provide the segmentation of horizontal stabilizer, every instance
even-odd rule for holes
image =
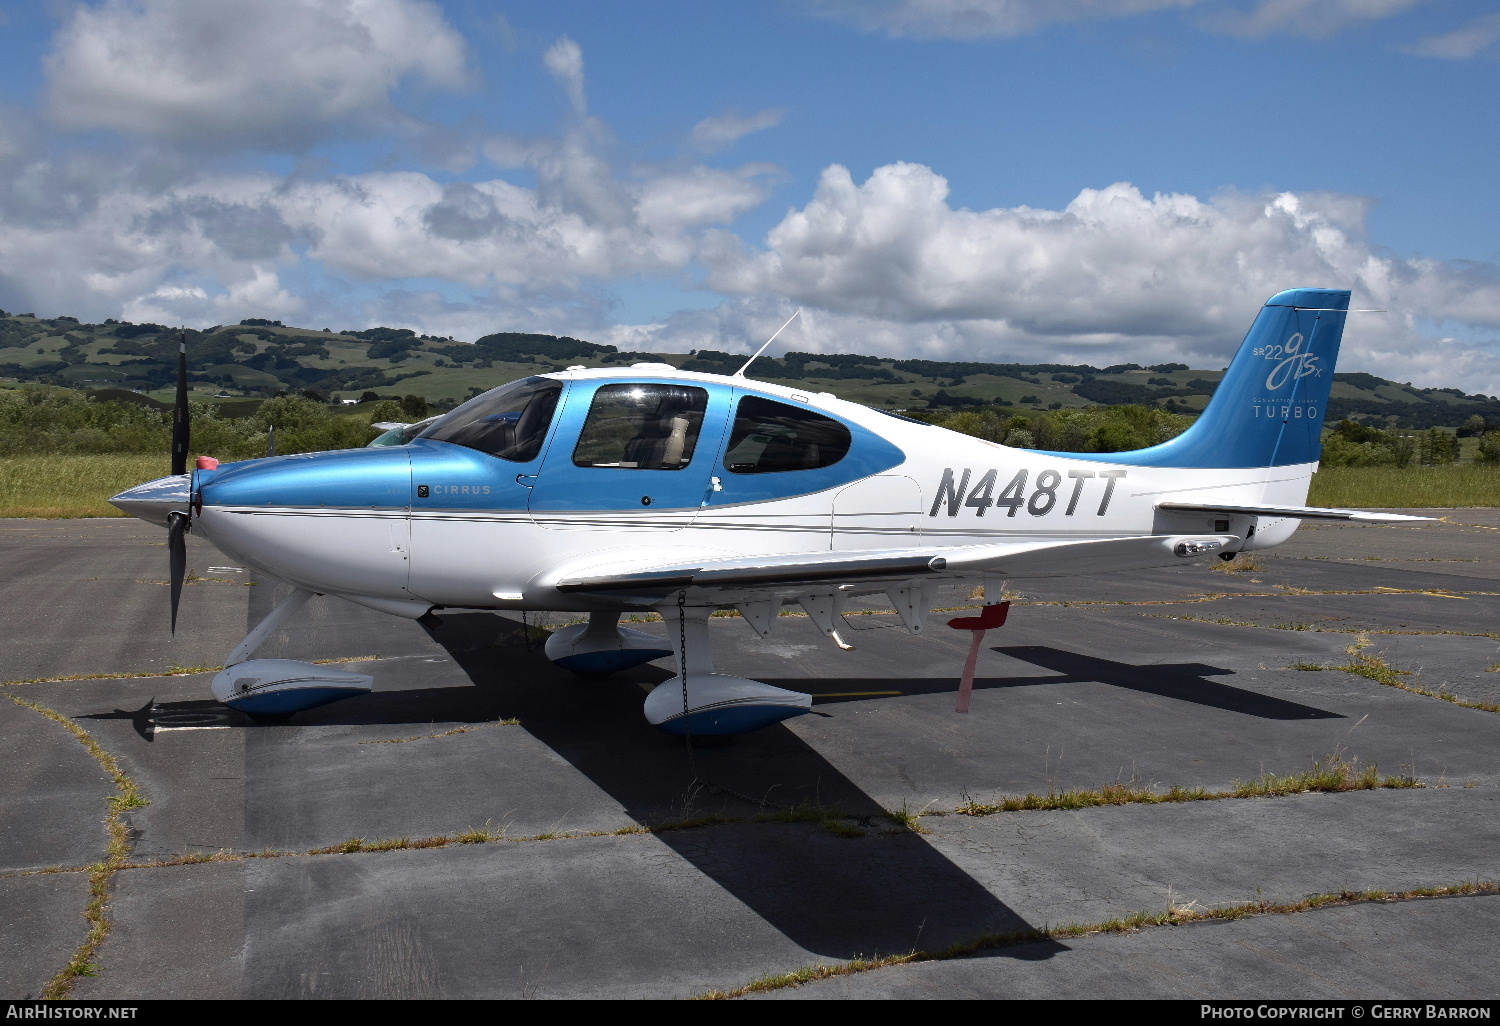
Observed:
[[[1156,509],[1163,511],[1291,518],[1310,520],[1326,520],[1371,523],[1386,523],[1431,521],[1438,518],[1346,509],[1310,507],[1230,504],[1202,504],[1175,502],[1157,503]]]

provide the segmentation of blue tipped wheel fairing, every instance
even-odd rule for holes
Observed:
[[[298,712],[369,693],[374,685],[372,677],[294,660],[280,659],[252,660],[227,667],[214,677],[212,688],[215,697],[226,705],[254,717],[284,718]]]

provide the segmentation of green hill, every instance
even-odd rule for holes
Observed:
[[[186,341],[195,399],[254,400],[286,393],[316,393],[327,398],[417,395],[439,410],[516,377],[578,365],[591,367],[662,361],[693,370],[732,374],[745,357],[708,350],[687,354],[633,353],[577,339],[542,334],[499,332],[470,343],[386,327],[339,331],[298,328],[258,317],[201,331],[115,321],[89,325],[67,316],[49,319],[0,313],[0,384],[41,384],[170,400],[179,339]],[[792,353],[756,361],[754,377],[800,386],[886,409],[947,412],[1012,407],[1016,411],[1082,408],[1097,405],[1139,404],[1190,415],[1203,409],[1222,372],[1190,369],[1184,364],[1107,366],[904,360],[855,354]],[[1466,394],[1459,388],[1417,388],[1364,373],[1337,373],[1328,412],[1329,422],[1349,416],[1393,428],[1475,427],[1475,417],[1500,428],[1500,398]]]

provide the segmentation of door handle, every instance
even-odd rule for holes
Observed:
[[[517,474],[516,479],[517,483],[527,487],[534,487],[537,479],[538,475],[534,474]]]

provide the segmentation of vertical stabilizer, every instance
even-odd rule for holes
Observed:
[[[1311,463],[1319,459],[1322,427],[1350,298],[1348,290],[1296,289],[1274,295],[1261,310],[1203,414],[1185,433],[1163,444],[1145,449],[1118,453],[1062,454],[1071,458],[1140,466],[1195,468],[1272,467]]]

